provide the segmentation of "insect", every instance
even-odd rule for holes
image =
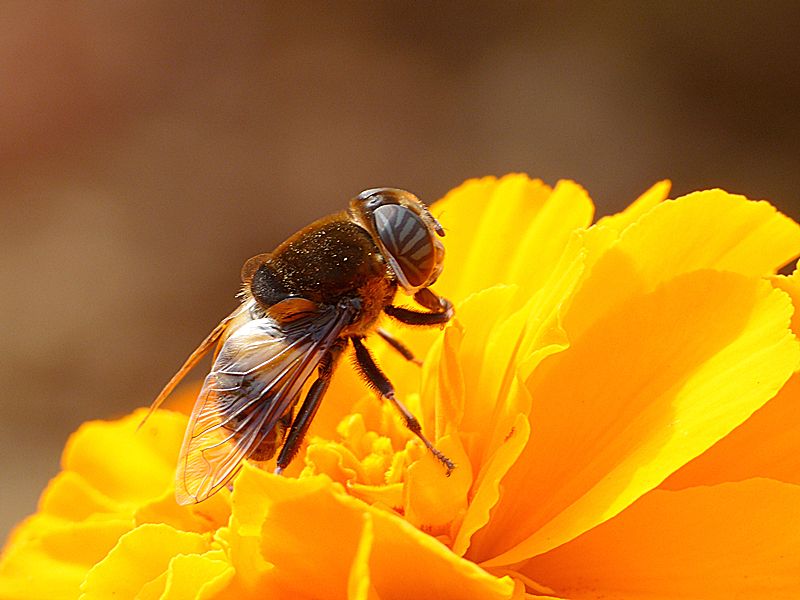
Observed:
[[[176,473],[176,499],[180,505],[201,502],[229,483],[245,459],[266,461],[278,453],[275,472],[280,474],[295,457],[331,380],[332,374],[347,346],[353,346],[355,367],[370,386],[399,410],[408,427],[446,468],[448,476],[455,465],[426,438],[417,419],[396,397],[393,386],[364,343],[365,336],[375,331],[406,359],[418,362],[405,346],[377,324],[382,313],[411,326],[443,325],[453,317],[452,303],[429,290],[442,271],[444,255],[442,227],[423,203],[407,191],[389,187],[365,190],[351,201],[348,209],[313,222],[279,245],[273,252],[252,257],[243,265],[241,305],[209,334],[153,402],[151,412],[160,405],[198,361],[216,345],[213,365],[197,398],[183,442]],[[392,304],[398,288],[412,297],[424,310],[404,308]],[[305,384],[314,378],[296,412]]]

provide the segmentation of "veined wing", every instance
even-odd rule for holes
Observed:
[[[350,320],[351,313],[334,307],[323,307],[293,320],[281,322],[271,317],[250,320],[231,333],[220,350],[196,402],[182,446],[176,476],[176,499],[181,505],[202,501],[218,491],[239,469],[242,461],[252,453],[275,427],[282,416],[296,401],[304,384],[313,373],[324,355]]]

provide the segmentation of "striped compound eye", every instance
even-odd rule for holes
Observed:
[[[400,204],[385,204],[373,210],[375,230],[383,247],[385,257],[395,273],[401,286],[410,292],[429,285],[436,279],[441,271],[444,254],[444,247],[421,217],[409,208]]]

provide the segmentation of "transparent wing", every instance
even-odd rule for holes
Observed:
[[[164,387],[151,405],[147,413],[139,425],[140,428],[159,406],[160,407],[177,386],[185,377],[223,336],[228,328],[234,326],[251,308],[256,303],[251,299],[242,304],[227,317],[220,322],[192,353],[186,360],[179,370]]]
[[[176,499],[181,505],[202,501],[218,491],[239,469],[242,461],[256,449],[298,397],[303,386],[350,319],[350,313],[330,306],[288,322],[281,322],[271,317],[250,320],[231,333],[220,350],[196,402],[182,446],[176,476]]]

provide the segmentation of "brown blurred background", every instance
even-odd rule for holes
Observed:
[[[0,305],[2,309],[0,379],[0,536],[33,508],[40,490],[57,470],[59,453],[69,432],[86,419],[119,415],[149,401],[208,330],[233,308],[240,265],[247,257],[269,249],[313,218],[338,209],[361,188],[383,185],[406,187],[430,202],[467,177],[520,170],[553,182],[564,176],[586,185],[603,214],[619,209],[657,179],[672,177],[675,194],[714,185],[772,201],[795,218],[800,217],[800,62],[800,3],[746,3],[533,3],[332,3],[184,2],[145,0],[137,2],[3,2],[0,8]]]

